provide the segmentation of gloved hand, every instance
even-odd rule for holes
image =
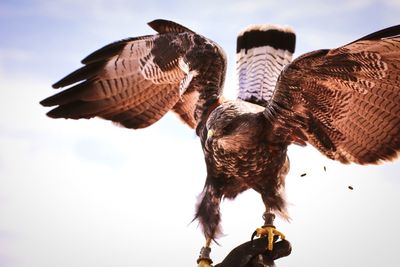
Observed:
[[[275,243],[272,251],[267,251],[267,237],[257,239],[241,244],[230,252],[221,263],[215,265],[214,267],[275,267],[274,260],[290,255],[291,251],[291,247],[290,243],[286,240],[282,240]]]

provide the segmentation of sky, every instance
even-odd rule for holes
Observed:
[[[226,50],[229,65],[225,87],[226,96],[234,98],[236,93],[235,48],[237,33],[249,24],[272,23],[291,25],[297,33],[296,56],[316,49],[337,47],[377,30],[399,23],[400,1],[347,0],[331,1],[168,1],[105,0],[17,1],[1,0],[0,6],[0,266],[17,267],[75,266],[79,267],[104,266],[193,266],[204,240],[196,222],[191,223],[197,198],[204,184],[206,172],[199,139],[173,115],[169,114],[149,128],[137,131],[123,129],[103,120],[53,120],[44,115],[49,110],[39,105],[39,101],[55,92],[50,85],[80,66],[80,60],[93,51],[111,42],[124,38],[153,33],[146,23],[157,18],[174,20],[219,43]],[[302,266],[378,266],[395,267],[400,259],[398,248],[400,217],[400,161],[373,166],[342,165],[327,159],[311,147],[304,148],[293,146],[288,149],[292,167],[286,179],[291,222],[276,219],[275,224],[287,237],[294,247],[291,255],[276,262],[279,267]],[[254,229],[262,224],[263,206],[260,195],[248,190],[233,201],[224,201],[221,207],[224,235],[212,249],[213,262],[220,262],[231,249],[249,239]]]

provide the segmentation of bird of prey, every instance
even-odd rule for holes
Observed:
[[[255,231],[255,235],[267,235],[271,239],[267,249],[272,249],[274,234],[285,238],[272,224],[275,214],[288,219],[284,193],[285,177],[289,169],[287,149],[290,144],[304,145],[311,144],[327,157],[344,163],[373,164],[396,158],[400,148],[400,24],[371,34],[335,49],[322,49],[305,54],[292,61],[292,55],[295,49],[295,34],[291,28],[273,25],[252,25],[240,32],[237,39],[238,98],[234,100],[227,100],[222,94],[226,70],[226,57],[222,48],[211,40],[175,22],[164,20],[154,20],[149,24],[158,34],[125,39],[105,46],[81,60],[84,66],[55,83],[53,87],[66,89],[41,101],[42,106],[56,106],[46,114],[53,118],[87,119],[97,117],[109,120],[128,128],[137,129],[150,126],[170,111],[175,112],[187,125],[195,130],[201,141],[207,169],[207,177],[195,213],[207,241],[199,263],[205,265],[212,263],[208,256],[210,243],[220,235],[220,203],[223,198],[233,199],[240,193],[248,189],[253,189],[260,194],[265,207],[265,225]]]

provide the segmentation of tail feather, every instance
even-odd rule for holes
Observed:
[[[240,33],[237,39],[237,69],[239,81],[239,93],[238,97],[243,100],[266,106],[272,97],[278,77],[285,66],[290,62],[295,49],[295,34],[291,28],[274,25],[251,25]]]

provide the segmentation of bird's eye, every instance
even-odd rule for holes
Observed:
[[[227,135],[231,134],[234,130],[236,128],[234,123],[229,123],[229,124],[225,126],[222,130],[223,135]]]

